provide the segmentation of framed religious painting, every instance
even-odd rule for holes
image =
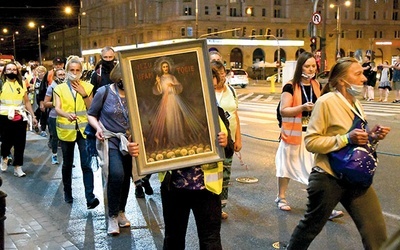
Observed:
[[[128,106],[132,140],[138,143],[140,148],[139,155],[136,159],[136,169],[138,174],[142,175],[209,163],[224,160],[224,151],[217,143],[217,135],[220,130],[218,114],[209,61],[206,40],[196,40],[166,45],[140,48],[119,52],[119,59],[122,67],[124,88]]]

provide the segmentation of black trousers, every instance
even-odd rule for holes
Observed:
[[[168,250],[185,250],[185,239],[190,212],[192,210],[195,218],[199,240],[200,249],[215,250],[222,249],[220,232],[221,226],[221,203],[220,196],[213,193],[205,189],[203,190],[192,190],[169,187],[167,179],[161,184],[161,194],[165,228],[165,236],[163,249]]]
[[[26,138],[27,122],[22,120],[17,121],[13,121],[9,120],[7,116],[0,115],[0,130],[2,142],[1,147],[1,154],[2,158],[6,158],[10,153],[11,148],[14,147],[13,166],[23,166],[23,160],[24,152],[26,144]]]

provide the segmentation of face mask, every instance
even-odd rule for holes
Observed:
[[[102,61],[102,69],[106,71],[107,72],[111,72],[112,68],[113,70],[114,64],[114,60],[110,61]]]
[[[346,90],[349,94],[353,96],[357,96],[361,94],[363,90],[363,85],[350,84],[350,83],[344,80],[343,81],[345,82],[350,85],[350,86],[346,88]]]
[[[120,80],[120,81],[116,83],[117,87],[122,90],[124,90],[124,88],[122,80]]]
[[[65,82],[65,78],[58,78],[57,80],[56,78],[56,83],[59,84],[60,84]]]
[[[6,77],[12,80],[16,79],[17,78],[17,74],[13,73],[9,73],[5,74]]]
[[[71,81],[75,81],[80,79],[82,75],[82,73],[79,73],[76,75],[70,72],[68,72],[67,75],[67,79]]]
[[[307,79],[311,79],[315,77],[315,73],[311,74],[302,73],[302,77],[306,78]]]

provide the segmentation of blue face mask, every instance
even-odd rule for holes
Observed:
[[[347,82],[345,83],[349,84],[349,87],[346,87],[346,91],[351,95],[355,97],[356,96],[360,95],[362,93],[364,85],[352,84],[344,80],[342,81]]]

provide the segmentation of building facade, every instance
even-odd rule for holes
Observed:
[[[276,39],[280,41],[303,41],[303,46],[291,45],[281,48],[281,60],[295,60],[298,53],[302,51],[311,51],[310,40],[312,36],[316,37],[316,50],[321,49],[321,43],[325,46],[327,67],[331,67],[337,56],[338,39],[340,43],[340,51],[342,56],[355,56],[360,60],[364,54],[372,52],[377,63],[387,60],[400,53],[400,11],[399,0],[352,0],[349,7],[344,5],[345,0],[218,0],[82,0],[82,7],[79,16],[79,27],[82,51],[100,49],[105,46],[122,46],[131,45],[182,38],[193,39],[204,37],[215,39],[236,39],[239,43],[231,45],[217,46],[209,49],[216,49],[221,53],[228,66],[249,69],[258,61],[273,62],[277,60],[277,46],[247,45],[244,40]],[[314,33],[311,22],[314,13],[320,14],[321,19]],[[84,55],[85,60],[90,60],[94,62],[99,59],[99,54],[93,55],[89,54]],[[335,5],[331,9],[330,4]],[[338,11],[340,15],[338,20]]]

